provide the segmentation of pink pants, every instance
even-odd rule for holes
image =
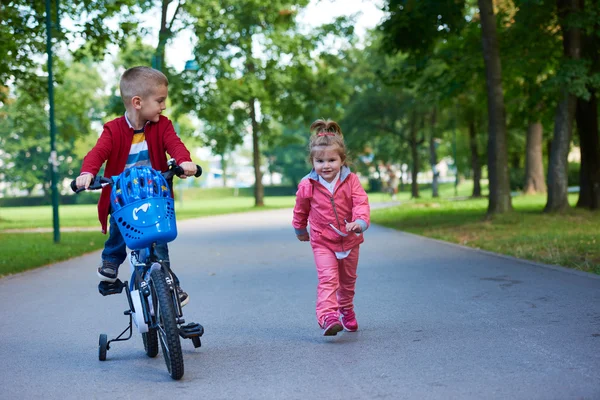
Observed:
[[[353,300],[355,293],[355,287],[357,275],[357,267],[359,255],[359,246],[354,247],[346,258],[339,260],[336,257],[335,252],[325,247],[319,246],[313,246],[313,250],[318,277],[316,309],[317,322],[321,325],[325,316],[332,313],[339,317],[339,308],[353,309]]]

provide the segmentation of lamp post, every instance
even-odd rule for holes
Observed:
[[[45,1],[46,10],[47,51],[48,61],[47,60],[48,74],[48,87],[50,131],[50,156],[49,161],[50,165],[51,177],[52,206],[53,210],[53,220],[54,242],[59,244],[60,240],[59,215],[58,209],[59,205],[59,198],[57,188],[58,159],[55,147],[55,135],[54,102],[52,63],[52,46],[51,42],[52,36],[51,15],[51,9],[50,0]]]

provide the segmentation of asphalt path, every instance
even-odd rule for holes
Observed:
[[[206,399],[600,399],[600,279],[594,275],[524,262],[375,226],[367,230],[361,252],[355,302],[360,331],[355,333],[343,333],[331,338],[322,337],[315,319],[316,274],[309,245],[296,240],[291,227],[291,209],[204,218],[179,222],[179,237],[170,245],[172,263],[192,301],[184,308],[185,320],[199,322],[206,328],[202,347],[195,350],[190,340],[183,341],[185,374],[181,381],[171,381],[161,355],[153,359],[145,357],[141,337],[136,331],[131,341],[112,343],[105,362],[97,360],[98,334],[118,335],[127,325],[125,294],[103,297],[98,292],[95,270],[100,258],[99,251],[65,262],[0,279],[0,399],[130,399],[151,398]],[[127,279],[128,265],[122,265],[121,278]]]

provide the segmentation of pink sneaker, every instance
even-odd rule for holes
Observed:
[[[358,325],[355,314],[353,310],[354,309],[340,309],[341,319],[342,324],[344,329],[349,332],[354,332],[358,330]]]
[[[343,330],[343,328],[335,314],[330,314],[325,317],[321,327],[322,327],[323,331],[323,336],[335,336],[339,332]]]

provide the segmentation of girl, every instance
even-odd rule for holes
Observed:
[[[359,245],[364,241],[362,233],[368,228],[370,219],[370,209],[367,195],[355,174],[351,172],[347,165],[346,148],[340,127],[335,121],[316,120],[310,127],[309,160],[313,167],[312,171],[299,183],[292,223],[299,241],[310,241],[313,252],[318,275],[316,311],[317,320],[323,331],[323,336],[334,336],[343,329],[350,332],[357,331],[358,327],[353,304],[359,254]],[[307,223],[310,223],[310,237],[307,229]]]

